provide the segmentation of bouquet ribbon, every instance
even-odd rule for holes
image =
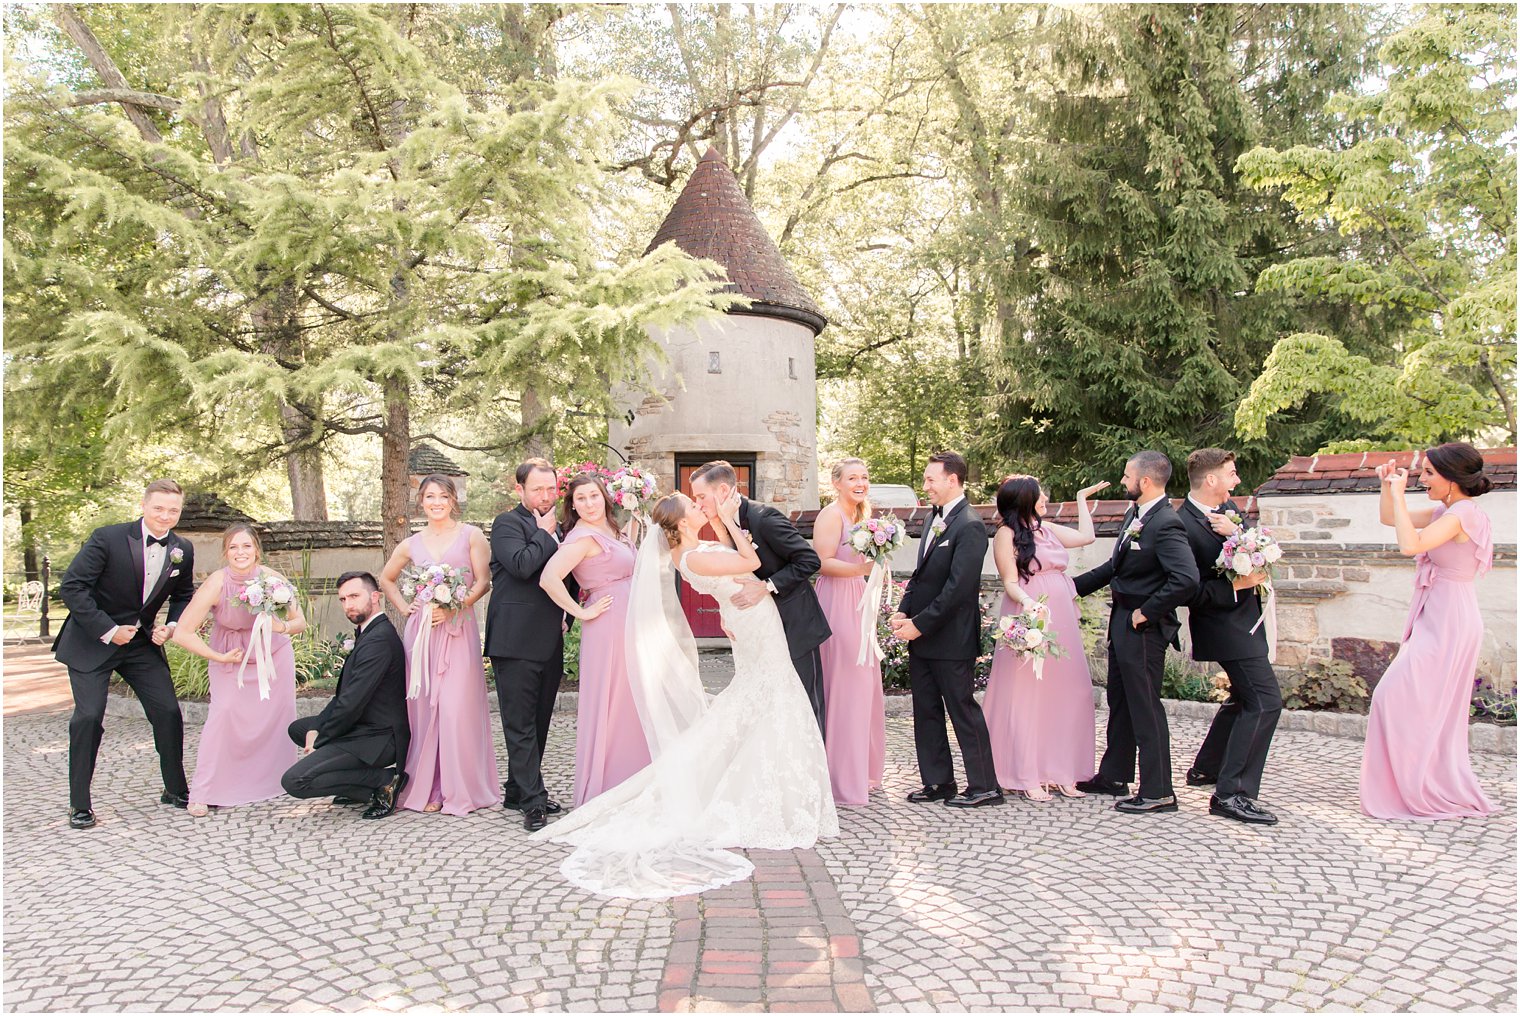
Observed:
[[[886,587],[886,569],[884,564],[878,560],[873,566],[867,578],[864,592],[860,602],[859,611],[861,618],[860,647],[857,659],[857,665],[879,662],[885,658],[876,638],[877,626],[877,617]]]
[[[432,617],[432,602],[419,605],[422,615],[414,641],[409,668],[408,699],[415,699],[431,688],[431,668],[429,664],[429,652],[432,632],[434,627]]]
[[[261,700],[268,700],[270,696],[270,688],[274,675],[272,635],[272,614],[260,612],[255,615],[254,622],[250,630],[249,651],[243,656],[237,674],[238,687],[244,687],[244,672],[251,657],[254,662]]]
[[[1265,601],[1262,605],[1261,616],[1249,631],[1253,635],[1265,622],[1266,627],[1265,632],[1268,645],[1268,657],[1269,663],[1275,663],[1277,644],[1277,626],[1275,588],[1270,582],[1265,585],[1266,593]]]

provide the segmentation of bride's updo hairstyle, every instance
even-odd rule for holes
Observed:
[[[1477,497],[1490,491],[1493,485],[1491,478],[1484,473],[1484,461],[1480,452],[1470,444],[1463,442],[1450,442],[1428,449],[1424,455],[1438,474],[1455,485],[1468,497]]]
[[[680,543],[681,539],[679,527],[681,521],[685,518],[687,511],[680,493],[672,493],[660,499],[651,511],[651,520],[663,530],[670,545],[674,547]]]

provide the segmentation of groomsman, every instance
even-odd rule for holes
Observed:
[[[1190,601],[1200,577],[1181,521],[1167,499],[1165,489],[1172,473],[1169,459],[1157,451],[1141,451],[1127,462],[1121,482],[1133,505],[1126,513],[1110,561],[1075,578],[1077,593],[1082,597],[1108,585],[1112,593],[1108,633],[1107,744],[1094,779],[1077,783],[1077,789],[1119,797],[1115,809],[1126,813],[1175,812],[1168,725],[1160,697],[1166,646],[1175,641],[1180,626],[1174,609]],[[1129,783],[1134,777],[1138,751],[1140,782],[1137,795],[1129,798]]]
[[[345,660],[334,696],[318,716],[296,719],[288,728],[291,739],[309,753],[283,774],[282,786],[294,798],[335,797],[335,803],[369,803],[361,818],[374,820],[390,816],[408,777],[403,768],[409,746],[410,730],[406,701],[406,660],[401,638],[382,609],[378,581],[368,572],[348,572],[338,577],[337,596],[347,619],[356,626],[353,647]]]
[[[539,585],[542,569],[559,547],[559,535],[553,509],[558,497],[558,480],[551,463],[541,458],[529,458],[517,466],[514,490],[520,504],[496,517],[490,530],[492,589],[487,610],[483,652],[492,660],[508,759],[508,778],[503,785],[505,809],[522,811],[524,827],[530,831],[545,827],[548,815],[561,812],[561,806],[548,797],[540,769],[557,694],[563,674],[565,615]]]
[[[183,490],[173,480],[159,479],[146,485],[139,520],[94,529],[68,568],[58,590],[69,612],[52,646],[57,660],[67,666],[75,708],[69,723],[70,827],[83,830],[95,825],[90,788],[101,741],[110,677],[118,673],[138,697],[152,729],[163,781],[162,803],[185,809],[188,802],[188,786],[183,766],[183,722],[163,648],[194,593],[192,544],[171,531],[183,510]],[[167,599],[169,605],[165,624],[157,624],[157,615]]]
[[[924,488],[934,508],[921,539],[917,565],[891,624],[895,636],[907,642],[916,752],[923,788],[907,795],[914,804],[940,800],[950,807],[1000,806],[1005,800],[997,781],[985,718],[973,694],[974,666],[980,651],[981,610],[980,581],[988,544],[984,523],[965,498],[964,485],[968,472],[966,460],[954,451],[930,455],[923,477]],[[949,742],[945,727],[947,711],[959,742],[966,773],[967,791],[957,796]]]
[[[1269,650],[1257,588],[1266,576],[1232,579],[1216,575],[1215,564],[1225,540],[1241,528],[1238,508],[1228,495],[1239,481],[1234,452],[1208,448],[1193,451],[1187,460],[1190,494],[1179,510],[1199,573],[1203,578],[1189,606],[1189,625],[1194,660],[1218,662],[1231,680],[1231,698],[1219,709],[1194,763],[1185,776],[1186,784],[1195,787],[1218,783],[1209,805],[1211,813],[1250,823],[1274,824],[1277,818],[1256,803],[1267,754],[1282,708],[1281,690],[1269,660]]]
[[[774,596],[787,639],[789,652],[823,735],[825,711],[820,646],[833,634],[810,581],[822,566],[818,555],[786,516],[774,508],[741,497],[739,525],[748,532],[762,564],[751,579],[739,578],[741,589],[730,601],[741,608],[750,608],[768,596]],[[718,522],[717,509],[737,487],[737,475],[729,462],[718,460],[701,465],[691,476],[692,497],[714,525],[719,541],[730,542],[725,526]]]

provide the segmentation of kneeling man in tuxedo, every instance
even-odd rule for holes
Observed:
[[[285,772],[281,783],[292,798],[335,797],[335,803],[368,803],[363,819],[380,819],[391,814],[408,777],[403,768],[411,736],[406,705],[406,664],[402,640],[382,608],[378,581],[369,572],[349,572],[338,577],[338,599],[348,619],[356,625],[353,647],[344,662],[334,697],[317,716],[297,719],[288,727],[292,740],[310,753]]]

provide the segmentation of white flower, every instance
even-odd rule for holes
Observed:
[[[450,603],[452,598],[452,593],[447,585],[439,585],[434,592],[434,598],[436,602],[443,603]]]
[[[1274,563],[1282,558],[1282,550],[1275,542],[1264,547],[1261,552],[1268,563]]]
[[[1234,556],[1231,562],[1231,566],[1232,570],[1241,575],[1248,575],[1252,572],[1253,566],[1249,554],[1242,552],[1237,552]]]
[[[275,604],[282,605],[288,604],[292,598],[293,592],[291,587],[283,583],[278,583],[272,586],[270,593],[270,598]]]
[[[1038,647],[1043,641],[1045,637],[1042,631],[1037,628],[1029,628],[1026,632],[1024,639],[1025,645],[1030,648]]]

